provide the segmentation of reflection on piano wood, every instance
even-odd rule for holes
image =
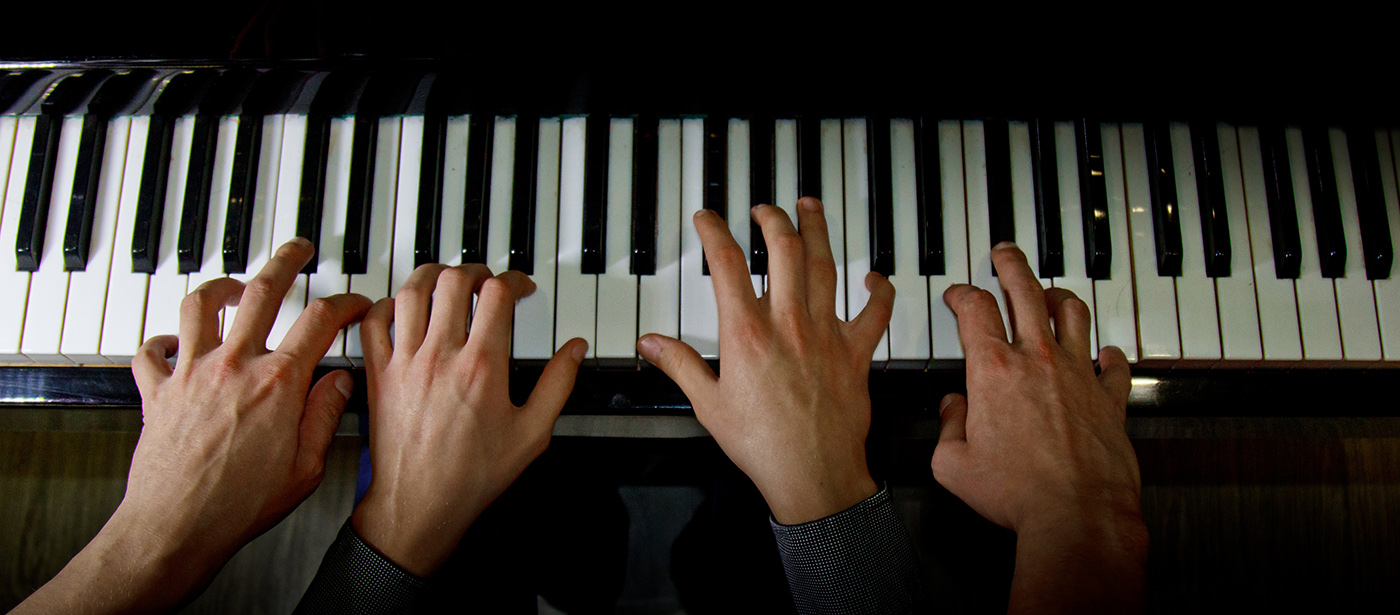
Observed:
[[[386,298],[419,264],[477,262],[531,273],[540,290],[518,304],[513,354],[527,368],[573,336],[587,338],[594,367],[636,369],[635,338],[651,331],[677,336],[718,360],[715,305],[690,216],[703,207],[721,212],[750,256],[756,293],[763,290],[767,251],[746,213],[757,202],[791,206],[800,194],[823,198],[841,283],[835,311],[848,318],[869,299],[861,280],[869,270],[887,275],[898,289],[890,333],[873,360],[886,373],[958,369],[962,355],[953,316],[940,299],[951,284],[995,285],[988,252],[1000,240],[1017,242],[1046,286],[1070,288],[1092,308],[1096,345],[1118,345],[1142,369],[1376,367],[1400,366],[1400,286],[1392,272],[1393,247],[1400,240],[1399,131],[1368,125],[1139,121],[1033,117],[965,119],[921,115],[732,113],[699,117],[660,109],[554,108],[499,104],[451,72],[334,68],[292,63],[266,68],[95,63],[0,68],[0,361],[9,364],[124,365],[147,336],[175,332],[180,299],[201,283],[225,275],[247,280],[283,241],[310,237],[319,251],[283,304],[268,346],[275,346],[310,300],[345,291]],[[354,327],[337,338],[324,363],[357,366],[363,359]]]

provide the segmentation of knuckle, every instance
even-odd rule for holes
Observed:
[[[304,313],[313,323],[320,324],[329,324],[335,320],[336,314],[335,304],[330,300],[326,298],[317,298],[310,301],[305,308]]]
[[[746,266],[745,259],[745,252],[739,245],[731,243],[716,249],[713,260],[718,264],[727,267],[733,267]]]
[[[1072,296],[1062,302],[1061,309],[1068,315],[1075,318],[1089,319],[1091,315],[1089,308],[1086,302],[1076,296]]]
[[[262,301],[275,298],[280,299],[280,297],[273,297],[276,293],[275,284],[271,279],[264,277],[256,277],[246,285],[244,291],[244,297],[256,301]]]
[[[768,243],[771,250],[784,253],[801,253],[804,247],[801,237],[795,234],[787,233],[782,233],[774,237]]]

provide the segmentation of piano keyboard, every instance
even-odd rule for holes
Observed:
[[[1247,367],[1400,362],[1400,283],[1392,272],[1393,246],[1400,240],[1399,131],[1368,126],[1248,125],[1202,122],[902,117],[543,116],[476,111],[468,90],[449,76],[276,69],[20,69],[0,73],[0,363],[127,364],[145,337],[176,332],[180,299],[201,283],[224,275],[248,280],[280,244],[296,236],[310,237],[318,252],[284,302],[268,345],[275,347],[308,301],[346,291],[388,298],[418,264],[476,262],[530,273],[539,291],[518,303],[512,355],[522,361],[543,360],[572,336],[586,338],[597,366],[636,366],[636,337],[649,332],[678,336],[709,358],[719,358],[715,300],[691,216],[702,208],[719,211],[749,255],[755,293],[764,292],[767,253],[747,210],[759,202],[791,207],[800,194],[823,199],[839,275],[837,315],[853,318],[869,299],[862,280],[870,270],[889,276],[897,291],[891,326],[873,361],[892,370],[955,366],[962,357],[954,318],[940,297],[952,283],[996,287],[989,250],[1004,239],[1022,246],[1044,285],[1071,289],[1092,309],[1095,346],[1115,344],[1140,366]],[[353,326],[338,337],[325,363],[356,366],[364,356]]]

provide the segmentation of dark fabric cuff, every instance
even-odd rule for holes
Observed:
[[[798,525],[787,526],[770,519],[794,601],[800,613],[905,613],[922,612],[926,596],[920,565],[907,532],[895,513],[888,488],[884,486],[878,493],[846,510],[825,518]]]
[[[406,572],[365,542],[353,528],[348,518],[334,542],[328,550],[310,586],[295,610],[297,614],[326,614],[347,613],[370,614],[409,613],[428,588],[427,580]]]

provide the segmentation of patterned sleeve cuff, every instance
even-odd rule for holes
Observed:
[[[770,519],[794,601],[800,613],[912,613],[925,603],[925,593],[920,566],[906,529],[895,514],[888,488],[884,487],[878,493],[842,512],[809,523],[787,526]]]
[[[378,614],[383,613],[408,613],[428,589],[428,581],[403,570],[368,544],[355,532],[348,518],[334,542],[328,550],[316,575],[295,612],[299,614],[346,613]]]

